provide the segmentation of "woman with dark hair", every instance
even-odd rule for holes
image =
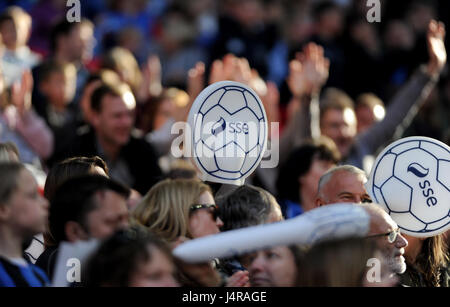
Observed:
[[[285,218],[292,218],[314,208],[314,201],[316,196],[319,179],[327,170],[334,166],[340,160],[340,156],[336,146],[329,138],[322,138],[316,142],[307,142],[293,151],[286,162],[281,167],[278,175],[277,184],[278,198]]]
[[[92,157],[77,157],[69,158],[53,166],[50,170],[47,176],[44,189],[44,195],[47,200],[51,201],[58,187],[59,187],[68,179],[79,176],[89,174],[96,174],[108,176],[108,169],[105,162],[98,156]],[[37,265],[42,268],[46,268],[48,263],[55,260],[53,256],[57,249],[57,243],[50,231],[47,224],[46,230],[43,234],[44,245],[44,249],[37,259],[36,264]]]
[[[169,247],[161,240],[146,230],[135,226],[128,229],[119,231],[102,243],[98,249],[89,259],[86,268],[84,272],[83,285],[87,287],[173,287],[178,285],[175,279],[175,267]]]
[[[400,275],[401,283],[408,286],[423,287],[450,287],[450,281],[449,256],[448,246],[446,245],[444,233],[436,236],[425,238],[420,238],[404,235],[408,241],[408,245],[405,250],[405,258],[407,266],[406,272]]]
[[[44,189],[44,196],[50,201],[53,195],[58,187],[65,181],[70,178],[82,175],[89,174],[98,174],[108,176],[108,168],[105,162],[101,158],[97,156],[91,157],[74,157],[66,159],[51,168],[47,176]]]

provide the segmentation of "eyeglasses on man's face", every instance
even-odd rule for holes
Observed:
[[[382,237],[384,236],[388,238],[388,242],[390,243],[394,243],[396,240],[398,235],[400,235],[400,229],[397,229],[390,232],[381,234],[372,235],[367,237],[368,238]]]

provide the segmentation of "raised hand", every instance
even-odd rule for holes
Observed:
[[[31,98],[33,86],[33,78],[30,70],[25,70],[22,75],[21,82],[19,83],[14,83],[12,87],[11,94],[11,100],[12,104],[16,107],[20,115],[25,114],[31,107]]]
[[[195,99],[200,93],[203,89],[205,84],[205,64],[202,62],[197,62],[195,66],[189,70],[188,74],[187,87],[187,91],[190,97],[191,102],[192,101],[196,100]]]
[[[427,38],[427,43],[429,55],[429,60],[427,68],[428,73],[432,76],[435,76],[440,74],[446,63],[447,55],[444,43],[445,35],[445,26],[442,22],[438,22],[434,20],[431,20],[428,27]]]
[[[161,81],[161,65],[159,57],[155,55],[150,55],[148,58],[146,63],[142,69],[142,75],[143,81],[142,79],[141,85],[138,91],[138,101],[146,101],[150,97],[155,97],[161,94],[163,89]]]
[[[177,109],[172,115],[175,121],[186,121],[189,112],[192,105],[196,98],[200,93],[203,89],[205,84],[205,64],[202,62],[197,62],[195,66],[188,71],[187,88],[187,93],[189,97],[188,103],[184,106]]]
[[[215,60],[212,65],[210,75],[209,84],[210,84],[220,81],[228,80],[242,83],[252,88],[261,99],[266,111],[269,122],[278,121],[279,117],[279,111],[278,107],[279,101],[279,94],[278,89],[274,83],[267,83],[262,79],[257,71],[251,68],[247,59],[237,57],[232,54],[226,54],[222,60]]]
[[[210,71],[209,84],[212,84],[217,82],[226,80],[226,78],[224,72],[223,61],[218,59],[212,63]]]
[[[292,60],[289,65],[289,74],[287,80],[288,85],[292,93],[296,98],[306,94],[311,94],[320,90],[320,88],[324,85],[328,78],[329,72],[329,67],[330,63],[328,59],[324,57],[324,53],[323,48],[314,43],[310,43],[304,47],[303,52],[296,54],[296,59]]]
[[[299,60],[295,59],[290,61],[289,66],[289,74],[286,81],[291,92],[294,97],[300,97],[308,92],[308,86],[302,63]]]
[[[226,80],[235,81],[245,84],[250,85],[250,81],[252,80],[252,70],[248,62],[245,58],[238,58],[232,54],[226,54],[222,60],[215,60],[213,63],[211,68],[209,84],[217,82]]]
[[[280,115],[279,108],[279,102],[280,96],[278,88],[275,83],[268,81],[270,82],[264,83],[265,89],[265,95],[260,95],[261,100],[264,106],[269,123],[275,122],[279,122]]]
[[[303,54],[299,54],[299,60],[302,60],[305,76],[312,91],[318,91],[324,85],[328,78],[329,74],[329,67],[330,63],[328,59],[324,57],[324,51],[322,47],[314,43],[309,43],[304,49]]]

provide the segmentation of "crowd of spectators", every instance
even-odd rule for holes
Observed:
[[[444,30],[450,23],[450,4],[445,0],[380,1],[380,22],[369,22],[366,15],[371,8],[366,0],[80,0],[80,22],[69,22],[67,0],[9,0],[0,2],[0,286],[50,286],[61,243],[99,239],[101,244],[86,264],[80,286],[373,286],[365,279],[367,258],[382,258],[382,286],[448,286],[450,278],[445,234],[423,239],[402,235],[391,217],[372,203],[364,186],[376,155],[391,141],[410,135],[429,136],[450,145],[450,76],[447,63],[448,37]],[[218,195],[218,185],[197,180],[197,171],[188,158],[176,159],[171,152],[173,123],[186,121],[192,102],[207,85],[224,80],[240,81],[254,89],[264,105],[270,126],[269,142],[279,145],[279,165],[271,169],[257,168],[245,185]],[[368,237],[323,242],[315,246],[280,246],[229,259],[216,259],[211,263],[189,264],[173,257],[171,250],[187,240],[293,218],[315,208],[340,202],[361,203],[372,219]]]

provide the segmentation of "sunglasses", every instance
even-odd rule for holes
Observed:
[[[191,212],[202,209],[209,209],[213,216],[213,218],[215,221],[218,217],[218,206],[215,204],[192,204],[190,208],[190,212]]]
[[[373,235],[366,237],[368,238],[381,237],[385,236],[388,237],[388,242],[390,243],[394,243],[396,240],[398,235],[400,235],[400,229],[399,229],[392,231],[388,233]]]

